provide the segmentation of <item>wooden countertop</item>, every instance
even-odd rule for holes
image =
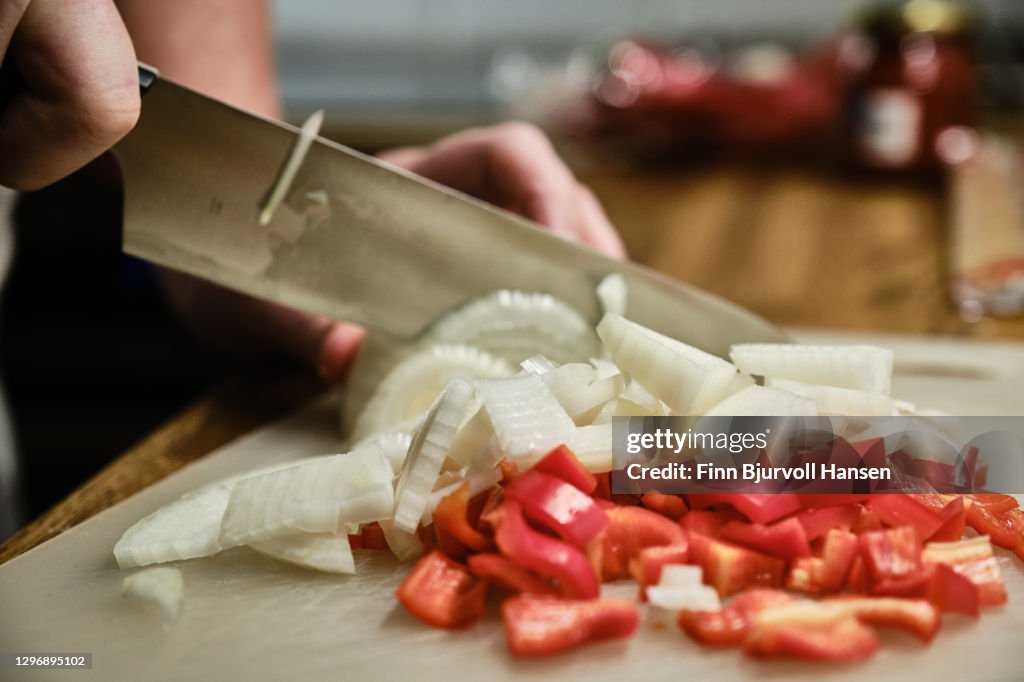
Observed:
[[[945,209],[940,189],[919,185],[852,182],[807,170],[724,166],[684,171],[593,170],[580,173],[601,199],[635,260],[735,301],[782,325],[1011,339],[1024,339],[1024,319],[962,322],[947,295]],[[313,379],[291,367],[258,368],[206,396],[112,463],[62,502],[0,546],[0,564],[54,536],[311,397],[319,389]]]

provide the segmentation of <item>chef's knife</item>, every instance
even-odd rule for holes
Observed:
[[[259,298],[336,319],[349,320],[397,337],[413,338],[442,314],[479,295],[503,288],[546,292],[563,299],[594,320],[599,315],[594,286],[605,276],[618,271],[628,284],[628,317],[644,325],[722,356],[736,342],[785,340],[781,331],[752,314],[700,290],[669,279],[636,264],[613,260],[554,236],[526,220],[322,138],[314,140],[280,208],[266,227],[259,224],[260,207],[297,137],[297,128],[244,112],[194,92],[140,66],[143,94],[141,118],[132,132],[116,146],[125,182],[124,251]]]

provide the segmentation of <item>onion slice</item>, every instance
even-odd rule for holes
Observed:
[[[253,550],[276,559],[305,568],[329,573],[348,574],[355,573],[354,559],[346,533],[304,533],[275,538],[250,544]]]
[[[181,613],[184,597],[184,580],[179,569],[171,567],[152,567],[131,574],[125,577],[122,583],[122,595],[155,602],[161,609],[167,622],[176,620]]]
[[[730,355],[734,363],[744,372],[773,379],[784,379],[813,384],[820,384],[889,395],[890,391],[893,363],[893,354],[891,350],[872,346],[838,346],[790,344],[739,344],[732,347]]]
[[[775,378],[766,380],[766,386],[806,397],[814,401],[819,412],[824,414],[858,416],[893,416],[898,410],[896,402],[889,396],[882,394],[818,384],[812,384]]]
[[[606,314],[598,326],[597,331],[616,364],[661,400],[668,404],[675,413],[684,415],[697,414],[722,399],[732,388],[737,373],[735,367],[727,361],[644,327],[615,314]]]
[[[707,411],[705,416],[757,416],[772,417],[795,416],[817,416],[818,412],[814,401],[809,398],[777,389],[751,385],[728,397]]]
[[[473,388],[464,381],[456,379],[450,382],[430,409],[422,425],[413,437],[396,489],[393,520],[396,527],[410,533],[415,532],[428,505],[438,475],[473,396]]]
[[[540,376],[527,374],[503,379],[481,380],[477,382],[477,389],[492,423],[502,454],[511,459],[520,459],[543,454],[564,441],[575,428],[574,423]]]

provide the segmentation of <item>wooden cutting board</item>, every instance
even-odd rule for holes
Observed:
[[[92,670],[1,670],[2,680],[366,680],[538,679],[581,680],[818,680],[913,679],[1024,680],[1024,563],[999,549],[1000,565],[1010,593],[1009,606],[987,612],[979,622],[949,616],[933,646],[926,647],[902,632],[883,632],[883,650],[870,662],[846,666],[748,660],[732,650],[718,651],[697,646],[674,628],[659,630],[646,621],[632,641],[595,645],[551,660],[520,662],[508,657],[496,613],[471,630],[451,634],[421,626],[396,606],[394,591],[408,567],[372,553],[359,557],[360,571],[353,577],[321,575],[287,566],[240,547],[211,558],[180,563],[186,586],[185,608],[179,620],[168,627],[153,608],[120,597],[123,574],[116,566],[110,549],[124,530],[150,511],[205,483],[255,467],[302,456],[334,451],[338,445],[333,401],[323,399],[289,419],[254,432],[48,542],[0,567],[0,652],[93,653]],[[1024,345],[933,341],[903,338],[856,337],[804,332],[802,339],[843,343],[869,341],[893,347],[898,355],[894,394],[917,403],[963,414],[1022,414],[1024,405]],[[633,596],[634,585],[606,585],[606,592]]]

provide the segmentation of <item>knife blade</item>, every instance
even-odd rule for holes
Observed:
[[[134,130],[115,147],[125,181],[124,250],[128,253],[262,299],[336,319],[347,320],[399,338],[414,338],[440,316],[475,297],[501,288],[546,292],[564,300],[594,321],[599,313],[594,287],[607,274],[619,272],[628,284],[628,316],[639,323],[713,353],[726,356],[730,343],[786,340],[785,335],[769,323],[728,302],[633,263],[620,262],[554,236],[522,218],[320,137],[313,142],[284,200],[267,226],[259,223],[260,206],[298,134],[293,126],[252,115],[183,87],[140,67],[144,95],[140,119]]]

